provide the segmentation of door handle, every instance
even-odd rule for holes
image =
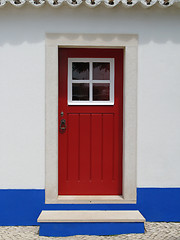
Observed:
[[[66,125],[66,120],[64,119],[63,118],[60,122],[60,130],[65,130],[67,126]]]

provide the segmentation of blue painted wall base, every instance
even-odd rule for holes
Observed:
[[[180,188],[137,188],[137,204],[45,204],[45,190],[37,189],[26,189],[12,190],[8,189],[0,190],[0,225],[3,226],[26,225],[38,225],[37,219],[42,210],[139,210],[146,219],[146,221],[153,221],[180,222]]]
[[[77,235],[116,235],[120,234],[139,233],[144,233],[144,223],[142,222],[138,223],[134,222],[128,223],[115,222],[107,223],[101,223],[98,222],[94,223],[40,223],[39,236],[63,237]]]

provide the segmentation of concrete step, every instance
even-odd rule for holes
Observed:
[[[61,236],[84,235],[111,235],[133,233],[144,233],[144,225],[145,219],[139,211],[80,211],[82,210],[76,211],[71,211],[68,210],[64,211],[42,211],[37,221],[38,221],[40,225],[39,236]]]

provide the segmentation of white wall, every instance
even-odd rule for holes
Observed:
[[[179,29],[180,17],[180,9],[173,7],[162,9],[157,6],[147,9],[138,6],[128,9],[118,6],[112,9],[108,9],[103,6],[92,9],[82,6],[75,9],[66,6],[55,9],[47,5],[37,9],[27,5],[19,9],[10,6],[0,9],[0,165],[0,188],[44,188],[45,184],[45,153],[45,57],[45,33],[127,33],[139,35],[138,86],[138,187],[175,187],[180,186],[180,177],[179,173],[180,165],[180,67],[180,33]]]

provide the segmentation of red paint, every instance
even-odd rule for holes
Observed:
[[[123,49],[67,49],[59,49],[59,126],[62,118],[60,114],[63,111],[67,126],[66,130],[59,131],[58,144],[59,148],[58,187],[58,195],[122,195],[122,156],[123,134]],[[115,62],[115,83],[114,87],[115,91],[115,104],[112,106],[67,106],[67,94],[68,58],[114,58]]]

